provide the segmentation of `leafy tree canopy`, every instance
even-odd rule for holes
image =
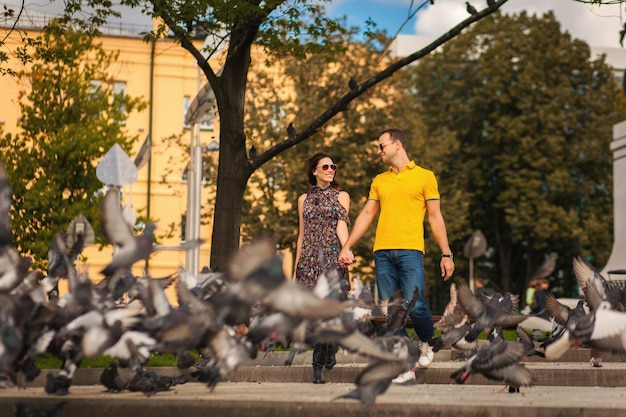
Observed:
[[[98,204],[92,203],[102,185],[95,174],[97,162],[116,143],[128,151],[135,138],[129,137],[122,127],[130,112],[144,107],[145,103],[121,93],[113,94],[113,80],[108,72],[115,61],[116,54],[106,53],[92,37],[78,31],[62,29],[53,23],[44,31],[32,56],[33,64],[18,73],[20,79],[28,81],[29,86],[20,102],[21,110],[20,133],[0,135],[0,150],[10,181],[14,196],[14,217],[12,223],[15,233],[16,246],[21,253],[32,255],[38,262],[47,258],[47,248],[55,232],[65,229],[78,213],[83,213],[95,228],[99,217]]]
[[[607,259],[612,241],[612,157],[609,146],[612,136],[612,125],[623,118],[626,103],[611,70],[602,57],[592,58],[587,44],[562,31],[552,12],[538,17],[523,13],[512,16],[495,14],[484,20],[408,70],[413,78],[415,87],[413,97],[423,103],[422,116],[430,134],[450,131],[457,143],[457,151],[448,154],[441,173],[442,190],[461,190],[468,205],[467,215],[472,229],[466,229],[466,238],[475,229],[482,229],[493,250],[490,260],[496,266],[489,278],[504,289],[521,292],[527,279],[550,252],[559,253],[559,289],[568,295],[573,286],[571,260],[575,255],[591,256],[600,263]],[[457,251],[461,251],[463,242],[457,242]]]

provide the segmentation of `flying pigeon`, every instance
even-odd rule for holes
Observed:
[[[358,387],[347,393],[336,398],[357,399],[363,404],[370,405],[375,403],[377,397],[387,391],[393,379],[402,373],[407,371],[412,370],[416,367],[416,362],[419,357],[419,348],[414,344],[410,342],[408,338],[401,336],[385,336],[376,340],[376,344],[385,352],[392,354],[395,358],[394,360],[372,359],[366,368],[360,373],[355,383]]]
[[[401,288],[396,291],[388,300],[384,300],[381,304],[381,308],[385,317],[385,335],[391,335],[396,331],[402,329],[406,326],[407,317],[417,301],[419,297],[419,289],[416,287],[410,300],[404,297],[404,290]]]
[[[168,246],[155,246],[154,241],[154,231],[157,226],[153,223],[148,223],[141,235],[135,236],[132,231],[130,226],[125,220],[120,205],[119,194],[119,190],[112,188],[108,190],[103,199],[101,207],[101,224],[104,235],[109,243],[115,245],[117,249],[114,253],[111,262],[100,272],[107,277],[119,269],[127,269],[131,268],[133,264],[141,260],[146,260],[154,252],[161,250],[186,250],[195,248],[204,242],[202,239],[188,241],[180,245]]]
[[[12,196],[12,192],[8,180],[4,166],[0,160],[0,247],[2,247],[11,244],[12,240],[12,234],[9,213],[11,208]]]
[[[119,192],[116,188],[112,188],[107,191],[102,201],[101,212],[101,223],[104,235],[109,243],[115,245],[117,249],[114,253],[112,261],[100,272],[106,276],[112,275],[117,269],[130,269],[135,262],[147,259],[153,251],[154,241],[153,232],[156,226],[151,222],[146,227],[142,235],[136,236],[132,233],[130,226],[124,219],[120,205]]]
[[[455,380],[459,384],[468,382],[470,378],[473,374],[481,374],[489,379],[503,382],[516,390],[522,386],[530,386],[533,382],[531,374],[524,366],[519,364],[519,361],[524,358],[527,350],[523,343],[505,341],[498,339],[494,339],[494,341],[484,344],[475,355],[468,359],[463,366],[451,374],[451,378]]]
[[[457,287],[455,283],[451,283],[449,292],[450,294],[450,299],[444,310],[440,320],[435,323],[434,328],[443,331],[446,329],[450,329],[461,326],[468,320],[467,315],[461,306],[458,302],[457,291]]]
[[[484,303],[477,297],[473,294],[467,285],[464,283],[459,285],[458,290],[457,289],[459,302],[470,318],[476,320],[473,328],[465,337],[466,341],[470,342],[474,341],[483,329],[487,334],[493,326],[510,327],[515,326],[527,319],[527,315],[517,313],[511,310],[514,304],[509,297],[502,296],[498,294],[494,295],[488,303]]]

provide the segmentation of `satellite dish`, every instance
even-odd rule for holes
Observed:
[[[485,253],[487,247],[487,243],[486,239],[484,235],[481,230],[476,230],[471,236],[465,245],[464,250],[464,257],[472,259],[478,257]]]
[[[138,177],[138,171],[136,165],[118,144],[114,144],[112,148],[105,154],[96,169],[96,175],[99,180],[106,185],[113,186],[121,186],[131,184],[137,181]]]

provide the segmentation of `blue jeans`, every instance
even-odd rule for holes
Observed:
[[[424,293],[425,288],[424,275],[423,253],[416,250],[379,250],[374,253],[376,281],[380,299],[389,299],[394,292],[402,288],[405,299],[411,300],[416,286],[419,290],[419,297],[414,307],[410,310],[409,315],[413,322],[414,330],[421,341],[427,341],[434,336],[432,314],[425,302]],[[406,330],[404,329],[399,333],[406,335]]]

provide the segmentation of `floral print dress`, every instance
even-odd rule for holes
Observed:
[[[303,211],[304,231],[300,258],[296,268],[296,279],[300,284],[310,288],[314,288],[320,275],[324,270],[335,269],[339,270],[344,292],[349,288],[348,269],[339,267],[338,256],[341,249],[341,244],[336,232],[338,220],[344,220],[349,226],[350,222],[348,214],[338,199],[339,191],[329,186],[323,189],[317,186],[312,186],[303,203]],[[320,259],[320,248],[322,252],[322,259]]]

